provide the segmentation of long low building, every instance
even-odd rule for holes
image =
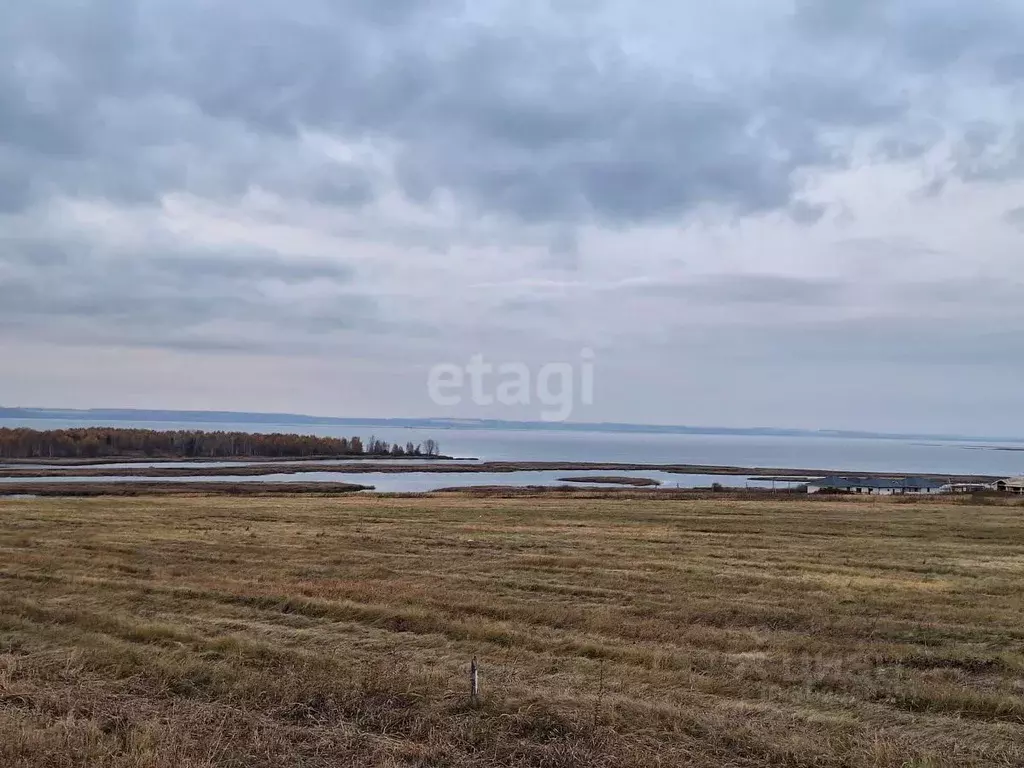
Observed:
[[[974,482],[958,482],[949,484],[942,489],[945,492],[956,494],[967,494],[980,493],[993,490],[994,486],[990,483]]]
[[[936,494],[943,492],[948,485],[948,481],[919,477],[893,478],[859,477],[832,476],[813,480],[808,483],[808,493],[820,493],[825,492],[876,495]]]
[[[1024,476],[1020,476],[1005,479],[997,481],[993,486],[997,491],[1020,494],[1024,494]]]

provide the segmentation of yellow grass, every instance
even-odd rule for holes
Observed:
[[[149,767],[254,766],[1014,766],[1024,765],[1024,512],[1021,507],[940,502],[697,499],[475,498],[454,495],[428,498],[157,498],[0,501],[0,767],[85,766]],[[480,659],[482,697],[468,701],[468,665],[474,655]]]

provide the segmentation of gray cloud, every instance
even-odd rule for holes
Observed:
[[[893,314],[881,317],[844,320],[823,319],[819,322],[757,328],[719,328],[702,331],[703,339],[689,338],[690,343],[700,343],[703,354],[715,357],[731,357],[749,360],[769,360],[818,367],[827,375],[839,365],[856,363],[868,375],[885,367],[908,368],[920,366],[958,368],[963,372],[978,368],[1015,372],[1020,370],[1019,359],[1024,353],[1024,340],[1016,330],[1010,330],[999,320],[966,322],[950,318],[914,318]]]
[[[635,293],[648,296],[658,296],[679,299],[694,305],[713,305],[717,306],[738,305],[816,306],[829,305],[841,298],[844,287],[841,281],[763,274],[705,276],[686,283],[662,283],[639,286],[633,289]]]
[[[0,203],[10,211],[52,194],[97,195],[125,201],[147,201],[178,189],[214,197],[234,197],[253,187],[333,205],[366,205],[383,182],[364,161],[330,162],[300,139],[300,130],[321,130],[344,141],[383,140],[393,151],[398,183],[405,194],[422,202],[445,190],[472,208],[528,220],[633,222],[678,216],[710,203],[745,213],[787,208],[799,190],[798,171],[846,163],[848,147],[836,141],[836,131],[902,125],[912,108],[905,86],[908,67],[952,67],[962,60],[993,69],[1012,48],[1022,14],[996,3],[964,4],[855,4],[804,2],[772,58],[744,71],[728,60],[746,54],[737,41],[721,40],[723,60],[710,78],[629,53],[630,41],[593,22],[580,5],[536,15],[526,7],[495,1],[467,8],[448,0],[380,2],[308,0],[282,5],[265,0],[218,6],[196,0],[107,1],[81,5],[43,0],[29,4],[6,4],[0,14],[0,165],[7,180]],[[867,44],[879,56],[855,68],[829,53],[835,38]],[[784,2],[755,10],[769,25],[786,19]],[[928,142],[899,143],[887,137],[895,152],[923,151]],[[722,5],[723,29],[741,12],[729,3]],[[671,48],[675,40],[663,34],[656,43]]]
[[[981,123],[969,129],[959,147],[954,159],[954,166],[960,177],[970,181],[1002,181],[1024,176],[1024,122],[1008,127],[989,123]]]
[[[966,4],[952,0],[902,0],[898,2],[875,0],[853,3],[838,3],[827,0],[798,0],[796,21],[810,39],[834,48],[836,55],[846,58],[851,67],[870,67],[876,84],[885,79],[898,83],[909,95],[903,105],[903,120],[879,121],[884,135],[879,149],[894,159],[919,157],[945,139],[954,143],[953,171],[957,177],[970,181],[989,181],[1024,176],[1024,142],[1021,131],[1018,90],[1024,79],[1024,59],[1020,52],[1020,41],[1024,35],[1024,8],[1018,4],[989,0]],[[992,90],[1002,91],[1003,105],[993,111]],[[987,100],[974,97],[990,88]]]
[[[272,349],[278,352],[315,341],[316,337],[353,329],[371,333],[387,328],[371,298],[352,290],[353,271],[348,265],[321,259],[285,257],[270,252],[246,251],[223,252],[191,248],[184,251],[156,241],[149,249],[106,251],[99,256],[86,238],[81,241],[0,237],[0,328],[14,329],[42,338],[161,347],[215,350]],[[321,286],[310,294],[306,288]]]
[[[1003,217],[1005,221],[1013,226],[1024,229],[1024,206],[1019,206],[1005,212]]]
[[[942,70],[957,65],[978,67],[990,74],[994,73],[993,65],[1017,60],[1020,36],[1024,26],[1024,14],[1019,7],[1001,0],[980,0],[967,6],[955,0],[863,0],[857,3],[836,3],[829,0],[797,0],[797,20],[809,34],[833,41],[848,41],[867,46],[876,55],[898,57],[932,78]]]
[[[186,255],[160,255],[146,260],[145,268],[172,279],[183,279],[189,281],[203,281],[215,279],[255,282],[261,280],[277,280],[287,283],[300,283],[319,280],[341,283],[348,283],[353,277],[353,271],[346,265],[324,260],[302,259],[285,259],[270,253],[251,253],[233,254],[228,258],[215,252],[204,256],[201,251],[191,251]]]

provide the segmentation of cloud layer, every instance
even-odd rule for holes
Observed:
[[[590,346],[601,351],[609,394],[588,417],[669,421],[751,419],[756,411],[679,407],[669,385],[641,398],[627,393],[630,371],[649,370],[713,403],[718,381],[784,365],[841,386],[853,362],[868,381],[886,375],[892,394],[837,405],[835,397],[780,383],[747,399],[797,421],[808,406],[833,426],[858,426],[863,418],[920,426],[929,415],[906,410],[922,387],[917,365],[953,368],[993,411],[1010,403],[1003,379],[1017,371],[1020,281],[1014,275],[1022,237],[1024,177],[1024,8],[996,0],[861,2],[727,0],[699,10],[674,3],[584,3],[327,0],[212,2],[208,0],[36,0],[0,8],[0,343],[11,366],[62,356],[62,348],[124,349],[125,371],[140,354],[186,355],[196,371],[209,364],[210,352],[235,355],[239,372],[251,357],[331,368],[330,380],[347,380],[345,403],[330,382],[314,395],[254,394],[248,407],[352,413],[383,407],[368,392],[382,371],[405,382],[383,406],[394,413],[431,413],[422,391],[425,366],[487,350],[496,359],[543,361]],[[66,386],[78,404],[117,404],[128,397],[111,376],[110,385]],[[0,399],[25,403],[38,390],[22,375]],[[230,407],[233,393],[203,387],[202,405]],[[706,364],[666,365],[666,348]],[[955,403],[957,392],[940,384],[935,401]],[[148,405],[173,405],[173,390],[160,391]]]

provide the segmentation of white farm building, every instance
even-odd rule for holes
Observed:
[[[918,477],[900,478],[852,477],[832,476],[808,481],[808,493],[817,493],[826,492],[874,495],[938,494],[947,488],[947,481]]]

